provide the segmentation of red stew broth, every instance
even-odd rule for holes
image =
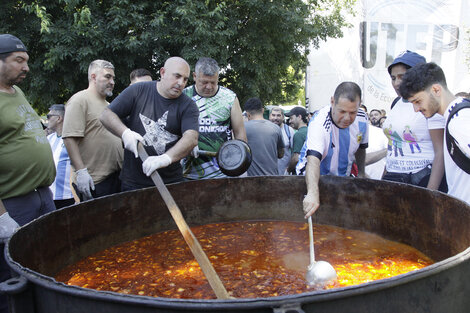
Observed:
[[[307,223],[282,221],[246,221],[240,222],[210,224],[191,228],[210,260],[230,295],[239,298],[269,297],[302,293],[315,290],[306,284],[305,275],[309,260],[309,248]],[[82,287],[131,294],[159,297],[207,299],[214,299],[215,295],[178,230],[171,230],[121,244],[102,251],[63,269],[56,277],[58,281]],[[330,262],[337,272],[338,281],[325,287],[327,289],[355,285],[406,273],[433,264],[432,260],[417,250],[409,246],[384,239],[374,234],[331,226],[314,224],[314,231],[316,259]]]

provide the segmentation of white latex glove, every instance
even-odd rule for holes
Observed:
[[[0,215],[0,242],[6,242],[8,239],[14,232],[19,226],[16,221],[11,218],[8,213],[9,212],[3,213],[5,214]]]
[[[157,169],[169,166],[172,162],[171,158],[166,154],[162,154],[164,155],[156,156],[151,156],[146,159],[143,163],[142,165],[143,171],[147,176],[149,176]]]
[[[139,141],[144,144],[144,140],[143,137],[139,134],[127,128],[123,133],[121,137],[123,141],[124,145],[125,148],[130,151],[134,153],[135,157],[138,158],[137,142]]]
[[[77,178],[76,176],[77,183],[77,187],[79,191],[82,195],[85,201],[86,200],[91,199],[93,198],[91,194],[90,187],[93,191],[95,188],[93,181],[90,175],[87,170],[87,168],[84,168],[77,171],[76,170]]]
[[[193,158],[198,158],[199,156],[199,149],[197,144],[192,150],[191,152],[191,156],[195,157]]]

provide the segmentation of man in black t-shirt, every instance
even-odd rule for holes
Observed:
[[[187,62],[179,57],[170,57],[160,71],[161,79],[157,81],[145,82],[134,84],[125,89],[109,106],[102,114],[100,120],[107,129],[117,136],[122,138],[125,148],[124,161],[121,173],[122,191],[144,188],[155,185],[149,177],[156,169],[166,184],[183,180],[182,168],[179,161],[190,153],[197,144],[198,140],[198,122],[199,110],[193,101],[182,93],[187,83],[190,72],[190,68]],[[149,157],[143,164],[138,157],[137,146],[138,141],[143,142]],[[121,121],[127,117],[127,126]]]

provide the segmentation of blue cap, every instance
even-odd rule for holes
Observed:
[[[24,52],[28,52],[25,46],[21,41],[21,40],[14,36],[9,34],[0,34],[0,54],[14,52],[20,51]]]
[[[414,52],[407,50],[402,52],[401,52],[388,67],[388,73],[391,74],[391,70],[394,65],[399,64],[403,64],[412,67],[419,64],[426,63],[426,59],[422,56]]]

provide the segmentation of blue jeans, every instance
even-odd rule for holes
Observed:
[[[22,226],[47,213],[54,211],[56,208],[53,199],[52,193],[48,187],[41,187],[33,191],[21,196],[4,199],[2,200],[7,211],[12,219],[13,219],[21,226]]]

